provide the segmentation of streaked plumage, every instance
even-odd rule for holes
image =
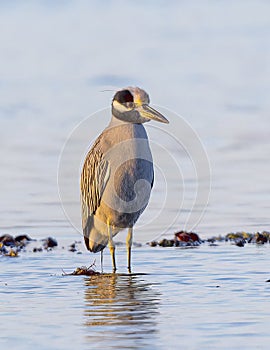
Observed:
[[[141,214],[147,206],[153,184],[154,176],[152,157],[145,128],[142,124],[152,119],[162,122],[168,123],[167,119],[149,106],[149,98],[145,91],[130,87],[119,91],[115,94],[112,104],[112,119],[108,126],[97,139],[87,155],[83,167],[81,175],[81,190],[82,224],[85,242],[88,249],[93,252],[102,251],[108,243],[111,250],[114,272],[116,269],[113,238],[121,229],[128,228],[127,246],[128,252],[128,267],[130,272],[130,256],[133,227]]]

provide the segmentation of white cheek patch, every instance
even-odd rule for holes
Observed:
[[[114,100],[113,102],[113,106],[118,112],[123,113],[128,111],[131,110],[127,108],[123,105],[118,102],[119,101]]]

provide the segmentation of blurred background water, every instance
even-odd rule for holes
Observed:
[[[269,122],[270,24],[269,20],[270,4],[265,0],[249,1],[118,1],[14,1],[0,1],[1,62],[0,67],[0,195],[1,233],[27,233],[38,238],[53,234],[58,239],[79,239],[78,233],[64,215],[58,194],[57,173],[60,154],[66,140],[72,131],[87,117],[109,106],[114,91],[102,91],[130,85],[139,85],[149,92],[152,102],[181,116],[199,136],[208,156],[212,174],[212,187],[208,206],[203,218],[195,229],[202,237],[240,230],[255,231],[269,228],[270,161]],[[188,261],[190,253],[178,254],[179,250],[164,250],[159,256],[147,250],[136,251],[134,259],[138,269],[152,273],[151,277],[115,278],[109,281],[108,291],[117,295],[122,305],[133,296],[137,307],[127,305],[116,325],[124,338],[114,347],[123,347],[128,336],[131,340],[127,348],[139,346],[161,348],[176,347],[175,338],[170,336],[173,324],[184,329],[183,348],[217,348],[218,339],[226,340],[224,348],[233,348],[249,334],[254,335],[250,348],[264,348],[264,343],[257,340],[267,336],[263,325],[267,318],[263,304],[270,291],[261,285],[257,288],[257,272],[266,270],[267,250],[245,251],[246,256],[238,258],[239,251],[219,250],[220,255],[206,249],[197,255],[192,250],[198,269]],[[53,348],[71,348],[69,334],[64,342],[65,331],[73,334],[75,343],[81,348],[88,342],[80,342],[84,327],[77,318],[71,324],[68,306],[79,317],[85,298],[85,325],[96,327],[96,314],[87,320],[95,299],[101,300],[97,289],[89,290],[88,281],[56,278],[52,281],[48,274],[61,266],[71,267],[92,258],[85,252],[80,258],[76,255],[72,261],[68,255],[21,258],[19,270],[17,261],[3,260],[4,274],[0,276],[5,298],[11,298],[4,307],[7,341],[15,336],[7,331],[17,322],[27,324],[38,332],[30,343],[24,343],[25,348],[35,347],[38,341],[54,335]],[[225,276],[226,294],[221,305],[219,293],[208,280],[203,287],[204,304],[198,293],[210,267],[223,262],[228,255],[225,266],[234,272],[250,259],[255,280],[250,280],[249,267],[244,272],[244,287],[239,276],[240,289],[234,293],[231,279]],[[138,224],[137,241],[145,242],[159,235],[164,229],[162,223],[150,220],[161,207],[164,199],[162,177],[157,170],[156,187],[149,207]],[[89,142],[109,121],[109,109],[103,114],[99,112],[89,131]],[[194,189],[194,177],[184,178],[188,198],[183,208],[188,214],[191,194]],[[52,327],[33,325],[46,311],[56,319]],[[179,185],[179,173],[168,171],[170,190]],[[166,222],[166,233],[171,233],[184,227],[181,218],[170,226]],[[182,119],[172,118],[170,126],[177,136],[182,127]],[[229,305],[231,292],[234,297],[234,307],[224,319],[216,319]],[[253,306],[250,327],[246,332],[246,306],[246,302]],[[160,217],[166,217],[176,209],[169,201],[160,212]],[[143,340],[135,339],[125,326],[136,328],[143,333]],[[88,336],[91,344],[101,338],[100,328],[94,328],[96,332]],[[21,300],[36,306],[33,310],[21,308]],[[156,263],[159,272],[143,262],[149,258]],[[186,286],[183,274],[191,275],[195,282]],[[180,310],[177,299],[183,292],[187,288]],[[179,152],[177,161],[184,166],[186,158]],[[12,274],[14,288],[4,286]],[[47,310],[46,305],[57,300],[56,311],[52,307]],[[103,330],[115,335],[110,325],[105,324]],[[20,336],[14,346],[22,346],[24,338]],[[144,314],[145,301],[150,309],[148,317]],[[201,311],[198,323],[192,317]],[[165,272],[160,271],[168,257]],[[246,290],[248,283],[249,293],[241,299]],[[254,300],[258,292],[262,292],[259,299]],[[194,340],[194,333],[199,334],[198,341]],[[105,340],[104,346],[109,344],[109,335]],[[241,327],[241,333],[231,335]],[[129,319],[134,310],[136,318]],[[209,315],[209,306],[215,305]],[[262,333],[253,330],[262,327]],[[27,275],[18,277],[23,270]],[[158,160],[158,154],[154,153],[154,159]],[[158,138],[160,145],[165,140]],[[214,276],[213,285],[218,284]],[[210,337],[203,339],[205,333]]]

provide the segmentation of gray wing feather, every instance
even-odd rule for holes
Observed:
[[[100,139],[99,137],[93,146],[88,153],[85,160],[82,171],[80,184],[81,190],[82,221],[83,228],[85,228],[89,217],[90,216],[94,215],[96,211],[100,204],[101,198],[107,182],[109,178],[109,163],[103,157],[103,153],[100,148]]]

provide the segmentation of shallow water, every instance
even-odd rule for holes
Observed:
[[[171,236],[174,231],[192,226],[203,237],[241,230],[270,230],[269,219],[270,205],[269,78],[270,46],[269,2],[263,1],[237,2],[185,1],[125,2],[125,6],[120,2],[0,2],[1,49],[0,82],[0,233],[27,233],[35,238],[54,235],[61,244],[55,252],[26,253],[15,259],[0,257],[1,320],[0,329],[0,345],[15,349],[50,348],[160,348],[209,349],[268,348],[269,296],[269,246],[247,245],[241,248],[226,244],[216,247],[204,245],[197,249],[151,248],[144,243],[164,235]],[[134,272],[147,274],[131,276],[114,275],[89,278],[62,275],[61,269],[70,272],[77,266],[90,264],[96,256],[88,254],[83,247],[81,256],[60,248],[81,237],[77,231],[79,215],[77,177],[67,185],[64,209],[74,215],[72,222],[64,215],[58,195],[57,176],[61,151],[68,137],[72,135],[70,170],[78,177],[77,153],[83,157],[87,146],[109,121],[109,104],[113,91],[101,91],[126,85],[140,85],[148,91],[152,102],[168,116],[171,125],[147,124],[147,130],[152,143],[154,161],[157,165],[155,186],[149,206],[137,224],[134,241],[143,243],[143,247],[134,249],[133,258]],[[199,169],[207,171],[207,163],[202,164],[185,128],[188,124],[198,134],[209,158],[212,184],[208,207],[201,222],[187,222],[198,181],[207,192],[208,178],[205,171],[197,178],[188,155],[173,141],[180,140]],[[117,253],[119,273],[126,272],[125,249],[119,246]],[[110,260],[106,249],[104,271],[111,272]],[[78,134],[71,133],[80,123],[83,127]],[[195,214],[201,214],[203,203],[194,209]],[[116,238],[124,241],[124,233]]]
[[[28,252],[18,258],[1,258],[1,266],[2,270],[0,283],[1,303],[1,346],[24,349],[39,347],[43,349],[72,349],[75,345],[81,349],[94,348],[156,348],[160,349],[173,348],[196,349],[200,348],[221,349],[240,349],[244,346],[248,349],[267,349],[269,340],[268,325],[270,320],[269,309],[270,284],[265,281],[269,279],[269,246],[246,245],[243,249],[224,242],[214,248],[205,244],[195,249],[138,247],[133,250],[133,275],[126,274],[126,253],[124,248],[117,247],[117,257],[119,274],[108,274],[90,277],[76,276],[62,276],[62,269],[66,272],[71,272],[74,267],[91,261],[88,252],[78,255],[60,247],[68,241],[62,241],[59,248],[52,252],[34,253]],[[109,252],[105,251],[104,268],[107,273],[111,270]]]

